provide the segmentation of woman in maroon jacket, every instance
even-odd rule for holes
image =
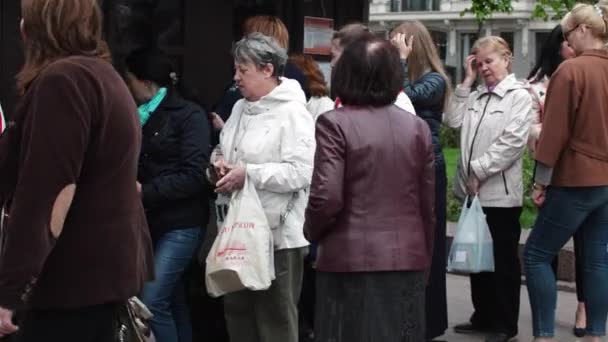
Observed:
[[[336,66],[332,83],[333,93],[340,97],[344,107],[324,114],[318,119],[316,130],[317,147],[314,172],[306,218],[305,228],[310,238],[319,243],[317,266],[317,300],[315,328],[317,341],[352,342],[376,340],[386,342],[425,341],[424,307],[425,273],[430,267],[433,248],[434,214],[434,156],[430,130],[423,120],[404,111],[393,104],[403,84],[401,69],[398,51],[389,42],[368,36],[360,39],[346,48]]]

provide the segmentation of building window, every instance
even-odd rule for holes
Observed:
[[[440,6],[440,0],[401,0],[401,11],[438,11]]]
[[[401,0],[391,0],[391,12],[400,12],[401,10]]]
[[[514,37],[514,33],[512,32],[501,32],[500,35],[508,44],[513,54],[514,56],[515,54]]]

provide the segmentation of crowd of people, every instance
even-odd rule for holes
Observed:
[[[0,337],[19,342],[48,341],[117,342],[117,315],[129,299],[137,295],[153,315],[149,323],[157,342],[193,342],[193,326],[185,283],[187,270],[203,242],[207,226],[247,183],[254,187],[272,236],[273,281],[267,290],[240,290],[223,296],[225,324],[231,342],[370,342],[432,342],[447,330],[446,269],[446,164],[440,140],[441,125],[460,129],[460,154],[453,191],[461,201],[478,196],[493,240],[494,271],[470,274],[473,311],[470,321],[454,326],[456,333],[485,333],[487,342],[506,342],[518,335],[521,271],[518,249],[521,231],[520,218],[526,185],[540,211],[523,254],[535,342],[554,341],[556,300],[556,254],[574,236],[578,304],[573,334],[597,342],[605,335],[608,299],[603,283],[608,283],[608,53],[608,7],[600,4],[577,4],[551,33],[528,79],[519,79],[511,72],[513,54],[507,42],[496,35],[478,38],[465,62],[465,78],[453,88],[428,29],[419,21],[407,21],[394,28],[387,39],[376,36],[363,24],[348,24],[333,34],[330,88],[313,57],[288,52],[289,32],[278,17],[257,15],[245,20],[242,38],[233,44],[234,79],[209,115],[183,85],[169,58],[155,45],[131,51],[120,74],[112,65],[110,52],[102,37],[102,16],[96,0],[23,1],[21,28],[26,61],[16,80],[21,100],[0,138]],[[533,185],[524,184],[522,159],[527,150],[536,160]]]

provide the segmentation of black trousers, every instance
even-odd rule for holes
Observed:
[[[26,313],[21,322],[19,332],[9,341],[16,342],[116,342],[117,333],[116,328],[116,321],[118,304],[106,304],[71,310],[32,310]]]
[[[326,272],[317,272],[317,300],[315,320],[315,342],[420,342],[425,341],[425,310],[424,306],[425,296],[425,276],[423,272],[401,272],[332,273]]]
[[[475,310],[471,318],[471,323],[499,332],[515,336],[518,332],[518,324],[520,301],[521,277],[521,269],[518,249],[521,230],[519,219],[522,211],[522,207],[507,208],[483,207],[494,244],[495,272],[485,272],[470,275],[472,301]]]

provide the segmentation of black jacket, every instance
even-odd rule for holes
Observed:
[[[142,197],[152,237],[156,241],[167,231],[200,226],[204,227],[208,220],[208,198],[210,191],[204,172],[208,165],[210,150],[210,128],[206,112],[195,104],[180,97],[176,94],[170,95],[160,105],[143,127],[143,138],[139,163],[138,180],[142,185]]]
[[[408,96],[412,102],[418,116],[426,121],[431,130],[433,143],[435,152],[435,158],[440,157],[443,161],[442,150],[440,142],[440,130],[442,122],[443,109],[447,85],[443,77],[437,72],[428,72],[415,82],[410,83],[407,77],[407,69],[406,71],[406,79],[404,87],[404,91]]]

